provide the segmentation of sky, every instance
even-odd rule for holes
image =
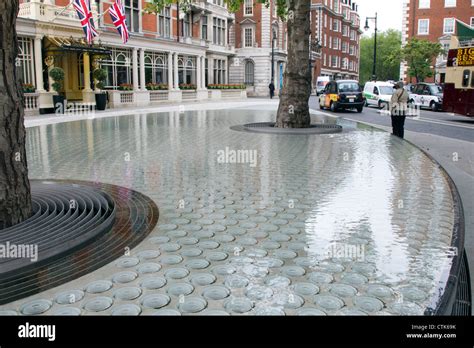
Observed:
[[[366,17],[374,17],[376,12],[378,13],[378,31],[384,31],[388,29],[396,29],[401,31],[402,25],[402,8],[403,0],[354,0],[359,6],[359,13],[361,21],[361,26],[365,33],[364,35],[372,35],[374,30],[374,21],[369,21],[369,31],[365,32],[364,28]]]

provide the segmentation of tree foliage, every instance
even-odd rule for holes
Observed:
[[[434,76],[432,67],[435,58],[444,52],[440,43],[434,43],[427,40],[412,38],[401,51],[401,55],[408,65],[408,76],[416,78],[416,82],[423,82],[425,78]]]
[[[376,71],[377,79],[382,81],[391,80],[398,81],[400,76],[401,50],[401,33],[396,30],[390,29],[384,32],[378,33],[377,38],[377,56]],[[370,37],[362,37],[360,41],[360,80],[361,84],[364,84],[372,78],[374,41],[374,36]]]

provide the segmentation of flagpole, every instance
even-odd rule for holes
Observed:
[[[98,22],[100,18],[102,18],[108,11],[109,13],[110,7],[110,5],[101,15],[100,13],[96,20]]]

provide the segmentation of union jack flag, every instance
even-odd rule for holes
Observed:
[[[80,20],[88,43],[92,44],[94,37],[99,36],[97,32],[94,25],[93,16],[91,10],[90,0],[74,0],[73,5],[77,13]]]
[[[124,44],[128,41],[129,37],[129,32],[127,26],[124,7],[122,0],[115,0],[114,4],[109,8],[109,12],[114,25],[121,36]]]

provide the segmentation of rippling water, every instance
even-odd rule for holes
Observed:
[[[309,136],[287,136],[244,133],[230,130],[232,125],[273,120],[269,111],[224,111],[147,114],[73,122],[28,128],[28,153],[30,177],[90,180],[126,186],[144,193],[155,200],[160,210],[159,225],[128,258],[139,260],[128,265],[118,262],[88,276],[88,281],[111,279],[125,267],[139,275],[129,284],[143,290],[143,295],[127,303],[137,304],[130,310],[135,314],[149,314],[158,309],[164,314],[194,313],[269,314],[421,314],[436,302],[445,284],[452,256],[453,204],[444,175],[428,158],[415,148],[386,133],[349,123],[344,124],[349,131],[337,135]],[[219,163],[219,152],[234,150],[257,151],[256,166],[245,163]],[[162,265],[158,271],[143,272],[139,268],[145,261]],[[76,281],[55,290],[81,289],[86,285]],[[83,301],[73,305],[83,312],[90,311],[91,305],[84,306]],[[116,301],[104,313],[114,312],[120,302]],[[115,286],[103,293],[112,296]],[[159,284],[150,291],[148,283]],[[55,302],[48,314],[58,306]]]

